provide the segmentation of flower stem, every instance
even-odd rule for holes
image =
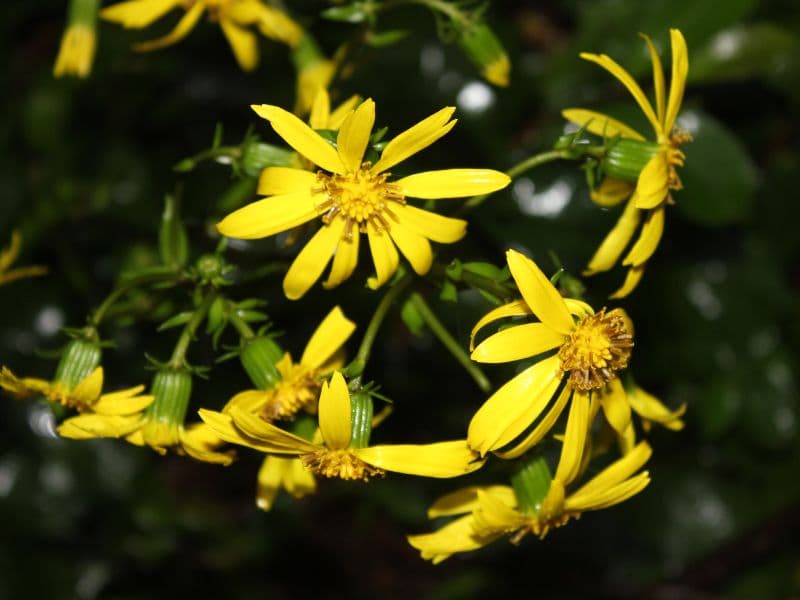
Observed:
[[[101,323],[109,310],[119,299],[130,291],[139,287],[155,283],[177,280],[180,276],[178,271],[170,272],[148,273],[130,279],[121,284],[109,294],[96,310],[91,315],[88,320],[91,327],[98,327]]]
[[[468,355],[441,322],[424,299],[424,298],[415,292],[410,295],[410,301],[433,333],[447,349],[465,369],[483,392],[488,393],[491,389],[491,384],[486,376],[475,363],[473,363]]]
[[[243,340],[248,340],[254,338],[256,334],[246,321],[245,321],[236,314],[237,307],[232,303],[228,301],[227,312],[228,319],[237,331],[242,339]]]
[[[187,363],[185,358],[188,348],[194,337],[197,329],[204,319],[217,296],[217,290],[212,288],[205,296],[185,326],[175,346],[171,357],[168,363],[169,367],[175,369],[181,369],[185,367]]]

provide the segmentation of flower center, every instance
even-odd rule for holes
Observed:
[[[391,173],[373,174],[370,170],[370,162],[365,162],[358,171],[342,175],[338,174],[329,175],[322,172],[317,172],[317,179],[321,185],[311,191],[315,193],[325,193],[328,199],[316,208],[326,211],[322,221],[327,225],[339,214],[346,220],[345,238],[351,239],[353,226],[357,225],[361,233],[367,233],[367,224],[371,223],[378,232],[390,229],[390,223],[387,217],[397,220],[390,207],[390,203],[405,204],[405,198],[397,185],[385,182]]]
[[[261,416],[268,421],[291,418],[301,410],[305,409],[312,413],[316,413],[315,401],[318,397],[321,387],[318,371],[299,364],[293,364],[288,354],[276,365],[283,378],[275,386],[261,410]]]
[[[381,477],[386,473],[382,470],[366,463],[346,449],[330,450],[321,448],[321,450],[301,456],[301,460],[304,466],[319,475],[331,478],[336,477],[346,480],[359,480],[368,481],[370,477],[376,476]]]
[[[670,136],[667,152],[668,162],[668,187],[673,190],[679,190],[683,188],[682,183],[675,167],[683,167],[685,162],[685,154],[678,148],[682,145],[692,141],[692,135],[686,130],[675,128]]]
[[[584,391],[601,388],[615,377],[615,373],[627,366],[633,344],[633,337],[621,310],[615,309],[606,314],[605,308],[595,314],[587,316],[579,322],[567,341],[559,350],[560,368],[562,373],[569,372],[569,383],[573,388]]]

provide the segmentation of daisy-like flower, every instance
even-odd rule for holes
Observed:
[[[148,51],[162,48],[181,41],[193,30],[206,11],[210,21],[218,22],[230,45],[236,59],[242,69],[248,71],[258,66],[259,58],[257,36],[248,28],[255,27],[266,37],[293,47],[299,43],[303,35],[302,29],[284,13],[258,0],[129,0],[104,8],[100,13],[102,18],[122,25],[126,28],[139,29],[146,27],[178,7],[186,12],[173,30],[165,36],[151,41],[135,44],[134,49],[138,51]]]
[[[663,234],[666,206],[672,202],[671,191],[682,187],[676,168],[684,165],[685,156],[678,147],[692,139],[688,133],[675,128],[675,122],[683,99],[688,70],[688,53],[684,37],[678,29],[670,29],[672,56],[671,80],[667,97],[664,73],[659,55],[649,37],[643,36],[651,55],[655,93],[655,109],[631,75],[607,55],[584,53],[580,57],[597,64],[608,71],[628,89],[652,126],[656,137],[655,142],[651,142],[632,128],[606,115],[583,109],[566,109],[562,114],[568,120],[600,136],[619,139],[609,149],[608,162],[624,163],[633,155],[649,157],[642,168],[633,168],[626,182],[622,170],[604,179],[591,196],[600,206],[613,206],[628,198],[626,206],[616,225],[606,237],[588,264],[585,274],[589,275],[609,270],[617,263],[643,220],[639,237],[622,260],[622,265],[629,267],[625,282],[611,297],[621,298],[633,291],[643,275],[645,264],[655,251]]]
[[[462,197],[493,192],[507,186],[510,180],[504,173],[485,169],[455,169],[424,172],[389,182],[389,169],[442,137],[454,126],[453,107],[444,108],[392,139],[374,164],[364,160],[375,119],[375,104],[368,98],[346,117],[339,130],[335,147],[296,116],[276,106],[262,105],[253,107],[293,149],[321,169],[316,174],[300,169],[269,167],[262,172],[258,191],[268,197],[233,212],[216,226],[223,235],[243,239],[263,238],[290,229],[321,216],[322,226],[297,256],[285,276],[283,287],[287,298],[298,299],[317,281],[332,258],[333,263],[324,287],[335,287],[349,277],[357,265],[360,234],[366,234],[377,274],[367,282],[374,289],[386,283],[398,267],[398,247],[418,274],[426,274],[433,262],[429,239],[441,243],[453,243],[465,235],[466,221],[441,216],[406,204],[406,198],[438,199]]]
[[[53,76],[58,77],[69,75],[85,79],[90,74],[96,50],[96,24],[99,5],[99,0],[72,0],[69,7],[68,24],[62,36],[59,50],[53,70]]]
[[[266,420],[289,419],[302,410],[314,414],[318,411],[316,405],[322,384],[323,378],[342,365],[340,350],[355,330],[355,324],[346,318],[339,307],[335,307],[320,324],[312,335],[298,363],[294,363],[288,351],[276,365],[282,379],[271,388],[246,390],[235,395],[222,411],[227,413],[234,408],[258,415]]]
[[[563,297],[532,260],[513,250],[508,250],[507,261],[512,275],[522,295],[522,299],[497,308],[483,317],[473,329],[472,335],[490,323],[502,318],[533,315],[540,321],[512,326],[490,336],[472,350],[471,358],[477,362],[501,363],[550,354],[526,369],[498,389],[475,414],[468,428],[468,444],[482,456],[491,450],[508,459],[519,456],[542,439],[552,427],[572,396],[586,396],[603,389],[617,378],[617,373],[627,367],[633,345],[633,328],[626,314],[620,309],[595,311],[583,301]],[[616,394],[605,394],[599,398],[606,417],[618,432],[625,431],[630,421],[630,407]],[[537,425],[511,450],[498,451],[524,433],[538,419]]]
[[[198,411],[201,417],[221,439],[273,455],[299,457],[304,467],[317,475],[348,480],[366,480],[375,476],[382,476],[386,471],[440,478],[456,477],[477,470],[484,463],[468,448],[465,440],[449,441],[423,445],[379,445],[362,447],[354,441],[350,394],[343,376],[337,370],[328,382],[323,383],[319,401],[319,419],[320,441],[316,443],[283,430],[249,413],[234,408],[228,413],[220,413],[204,409]]]
[[[10,246],[4,250],[0,251],[0,286],[19,279],[41,276],[47,273],[47,268],[39,266],[33,266],[11,269],[12,265],[19,255],[22,239],[21,234],[16,230],[12,232]]]
[[[408,537],[409,543],[421,552],[423,558],[438,563],[455,553],[475,550],[507,535],[512,543],[517,543],[530,532],[542,539],[551,529],[563,526],[572,518],[579,518],[583,512],[604,509],[623,502],[641,491],[648,485],[650,479],[647,471],[639,472],[651,455],[651,448],[643,442],[573,492],[569,490],[582,473],[586,447],[586,432],[590,422],[590,409],[588,399],[584,398],[572,402],[564,442],[556,472],[541,503],[530,507],[524,505],[510,486],[475,487],[463,489],[439,499],[429,510],[429,517],[464,515],[431,534],[413,535]]]

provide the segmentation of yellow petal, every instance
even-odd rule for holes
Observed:
[[[314,99],[321,88],[327,88],[335,72],[335,65],[332,61],[321,58],[301,67],[297,77],[296,91],[297,97],[295,110],[299,114],[304,114],[309,111]]]
[[[478,458],[477,454],[470,449],[465,440],[456,440],[423,445],[381,445],[351,450],[359,458],[369,464],[388,471],[434,478],[448,478],[463,475],[479,469],[485,461]]]
[[[622,263],[625,266],[632,266],[636,267],[645,263],[652,255],[655,251],[662,236],[664,227],[664,215],[665,211],[663,207],[650,212],[643,226],[641,234]]]
[[[344,449],[349,446],[352,434],[351,407],[350,395],[344,378],[340,372],[336,371],[332,376],[330,382],[323,383],[319,401],[319,425],[325,445],[330,450]]]
[[[636,190],[632,200],[636,207],[642,209],[653,209],[666,199],[668,193],[669,173],[669,159],[667,150],[661,150],[650,159],[642,170],[637,181]]]
[[[456,109],[452,107],[445,107],[393,138],[385,147],[379,160],[372,168],[372,172],[377,173],[388,169],[430,145],[450,131],[457,121],[448,121]]]
[[[260,30],[263,35],[271,39],[284,43],[293,48],[298,45],[303,35],[303,30],[297,23],[284,13],[274,8],[258,2],[260,9],[258,24]]]
[[[190,8],[180,20],[174,29],[167,35],[157,39],[145,42],[138,43],[133,46],[135,51],[143,52],[158,49],[175,43],[186,37],[196,25],[205,10],[205,4],[201,2],[197,2]]]
[[[181,449],[184,453],[197,460],[205,462],[227,466],[232,463],[234,459],[234,455],[233,451],[218,452],[215,449],[222,444],[222,440],[217,437],[212,429],[206,423],[196,423],[181,429],[180,437]]]
[[[629,182],[612,177],[606,176],[598,187],[590,192],[591,199],[594,203],[602,207],[609,208],[617,205],[627,198],[631,196],[634,190],[634,186]]]
[[[295,498],[301,498],[316,491],[316,482],[313,474],[303,466],[302,461],[298,459],[292,459],[290,468],[285,475],[284,484],[288,493]]]
[[[446,217],[408,205],[395,205],[391,209],[400,223],[413,232],[431,240],[441,243],[453,243],[459,240],[465,235],[467,222],[463,220]]]
[[[267,167],[260,174],[257,191],[260,195],[271,196],[306,193],[304,194],[311,195],[314,188],[318,186],[316,175],[309,171],[287,167]]]
[[[390,228],[389,232],[392,239],[418,275],[425,275],[431,267],[433,256],[430,244],[426,238],[414,232],[400,223],[393,223]]]
[[[279,491],[286,472],[290,467],[291,461],[296,459],[273,456],[267,456],[262,463],[257,476],[257,481],[256,504],[261,510],[268,511],[270,510]]]
[[[373,127],[375,119],[375,105],[373,99],[367,99],[359,105],[357,109],[350,114],[342,124],[337,137],[337,147],[340,159],[346,170],[350,172],[354,172],[360,169]]]
[[[376,272],[376,276],[369,278],[367,284],[372,289],[376,289],[386,283],[394,274],[397,268],[399,260],[397,251],[388,232],[384,231],[377,231],[372,223],[368,223],[367,228],[369,244],[372,257]]]
[[[111,394],[104,394],[100,398],[91,408],[94,413],[104,415],[131,415],[141,412],[154,402],[155,397],[151,395],[137,395],[144,389],[144,385]]]
[[[485,535],[495,532],[500,532],[504,533],[513,531],[525,523],[525,518],[515,509],[505,504],[501,498],[490,494],[483,490],[478,490],[478,497],[479,509],[475,514],[475,524],[474,528],[476,533]]]
[[[7,249],[0,251],[0,273],[6,271],[16,259],[19,253],[21,245],[22,237],[19,231],[15,230],[12,231],[10,243]]]
[[[581,393],[576,391],[573,395],[564,438],[564,442],[554,478],[559,480],[563,486],[569,485],[579,474],[589,427],[589,398],[587,393]]]
[[[669,429],[676,431],[681,430],[684,424],[680,417],[685,413],[686,407],[685,403],[681,405],[677,410],[671,411],[655,397],[638,387],[636,387],[628,393],[628,398],[631,407],[638,415],[644,419],[658,423]]]
[[[632,95],[637,102],[658,136],[662,136],[662,127],[656,116],[650,103],[639,86],[630,74],[611,58],[605,54],[601,55],[586,53],[580,53],[581,58],[597,64],[608,71],[622,83]]]
[[[500,458],[508,460],[518,458],[541,441],[550,431],[556,423],[572,394],[573,389],[565,385],[558,397],[551,407],[534,428],[523,440],[507,450],[503,451],[495,450],[494,454]]]
[[[656,106],[657,116],[660,123],[664,124],[666,98],[665,89],[665,81],[663,67],[658,53],[649,36],[640,33],[640,35],[645,41],[649,49],[652,65],[654,88],[656,99]],[[665,133],[669,133],[668,129]]]
[[[664,125],[664,131],[665,135],[669,135],[673,127],[682,103],[689,66],[688,61],[688,52],[685,40],[681,32],[676,29],[670,29],[670,34],[672,57],[672,66],[669,97]]]
[[[240,67],[245,71],[252,71],[258,65],[259,59],[259,53],[257,39],[253,33],[244,28],[239,26],[230,19],[221,19],[219,22],[223,32],[229,43],[236,59]]]
[[[500,363],[513,361],[534,356],[564,344],[565,336],[554,331],[542,323],[528,323],[509,327],[485,339],[471,354],[470,358],[474,361],[484,363]]]
[[[80,406],[89,406],[93,404],[97,401],[101,394],[103,383],[103,367],[97,367],[92,372],[79,382],[72,391],[70,395],[75,403]]]
[[[296,300],[303,296],[321,275],[331,258],[337,245],[340,241],[345,223],[342,218],[335,218],[330,225],[323,225],[320,229],[309,241],[295,259],[287,272],[283,282],[284,293],[289,300]]]
[[[623,298],[630,294],[638,285],[644,273],[645,264],[643,264],[637,267],[631,267],[628,271],[622,286],[609,296],[610,299],[618,299]]]
[[[176,7],[181,5],[181,0],[132,0],[125,2],[121,2],[102,9],[99,13],[103,19],[121,24],[126,28],[143,28],[151,24]]]
[[[344,233],[335,250],[333,262],[329,276],[323,284],[323,288],[330,289],[337,286],[350,277],[357,265],[359,250],[360,235],[357,223],[350,223],[346,221]],[[350,231],[345,230],[349,225]]]
[[[607,490],[629,478],[644,465],[652,454],[650,446],[645,442],[641,442],[628,453],[607,467],[578,490],[570,496],[576,500],[582,497],[587,498]]]
[[[504,534],[496,532],[488,535],[479,535],[474,530],[474,519],[472,515],[467,515],[448,524],[433,533],[406,536],[410,545],[420,551],[421,557],[426,560],[431,560],[433,564],[437,564],[450,557],[453,553],[466,552],[476,550],[494,541]]]
[[[583,301],[572,298],[564,298],[564,301],[571,315],[578,317],[580,319],[586,316],[596,314],[590,305]]]
[[[262,406],[271,396],[273,390],[264,390],[254,389],[240,392],[233,396],[223,408],[223,412],[229,412],[231,408],[236,407],[245,412],[257,412]]]
[[[251,417],[257,422],[247,421],[247,414],[235,408],[228,414],[202,409],[197,412],[203,421],[207,424],[220,439],[232,443],[242,445],[264,452],[272,452],[282,454],[299,454],[316,451],[318,447],[299,437],[284,431],[256,417]],[[231,415],[235,415],[237,419],[236,426]],[[242,422],[247,425],[247,430],[241,426]],[[258,435],[249,435],[254,432]]]
[[[494,486],[473,486],[461,489],[441,497],[434,502],[428,510],[427,515],[431,519],[444,516],[451,516],[471,512],[478,508],[478,490],[485,490],[492,495],[500,497],[502,502],[509,506],[516,507],[517,503],[515,494],[512,488],[508,486],[496,485]]]
[[[609,116],[593,111],[585,109],[574,108],[562,110],[562,115],[566,120],[579,126],[596,135],[607,138],[610,138],[618,135],[624,138],[639,140],[644,141],[646,138],[625,124]]]
[[[323,364],[341,348],[354,331],[356,327],[355,323],[346,318],[340,307],[336,307],[330,311],[311,336],[300,361],[302,365],[317,369]]]
[[[531,315],[530,307],[522,300],[516,300],[492,310],[479,320],[473,328],[470,335],[470,352],[474,351],[474,339],[478,331],[490,323],[503,318],[526,315]]]
[[[405,177],[395,182],[405,196],[426,199],[456,198],[490,193],[505,188],[510,182],[510,178],[504,173],[489,169],[445,169],[447,170],[428,171]]]
[[[353,95],[333,110],[330,115],[326,123],[319,128],[325,128],[333,130],[338,130],[351,111],[359,104],[361,98],[357,95]]]
[[[619,378],[614,378],[609,383],[607,387],[599,393],[600,403],[606,418],[612,428],[616,431],[618,435],[623,435],[631,423],[631,407],[626,393]]]
[[[309,192],[305,191],[273,196],[251,203],[237,210],[230,214],[217,224],[218,231],[223,235],[234,238],[243,239],[256,239],[266,237],[290,229],[308,221],[317,216],[316,202]]]
[[[57,431],[61,437],[76,439],[111,438],[119,438],[128,435],[141,426],[142,420],[141,415],[108,415],[84,414],[66,420],[58,427]]]
[[[473,417],[468,427],[468,440],[470,447],[484,455],[490,451],[504,446],[527,428],[547,406],[560,381],[558,374],[559,361],[557,357],[552,357],[537,363],[523,371],[498,389],[480,408]]]
[[[319,89],[314,99],[309,117],[309,124],[312,129],[327,129],[330,116],[330,98],[327,91],[324,87]]]
[[[589,494],[580,491],[567,498],[565,502],[565,510],[579,512],[590,510],[600,510],[621,503],[644,489],[650,483],[650,477],[646,471],[636,476],[612,487],[602,489]]]
[[[524,299],[534,314],[546,325],[561,334],[569,334],[574,328],[574,322],[559,292],[537,266],[535,262],[520,253],[509,249],[506,256],[511,273]]]
[[[618,261],[622,253],[629,243],[639,224],[641,216],[639,209],[635,207],[633,201],[629,201],[617,222],[602,242],[592,257],[583,273],[585,275],[591,275],[611,269]]]
[[[252,105],[251,108],[261,117],[269,121],[275,131],[294,149],[313,163],[326,170],[336,173],[344,173],[345,169],[342,164],[336,151],[328,142],[296,116],[280,107],[269,105]]]

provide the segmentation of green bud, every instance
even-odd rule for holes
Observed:
[[[99,366],[102,352],[98,343],[81,338],[71,340],[66,347],[59,362],[54,379],[54,383],[61,383],[70,390]]]
[[[179,267],[186,263],[188,256],[188,237],[180,217],[178,200],[168,194],[165,198],[164,212],[163,211],[159,235],[159,250],[162,261],[165,265]]]
[[[372,429],[373,409],[373,402],[369,393],[365,391],[359,391],[351,394],[351,438],[350,447],[355,448],[363,448],[368,446]]]
[[[536,456],[524,462],[511,477],[511,481],[521,512],[528,514],[537,514],[541,505],[549,489],[552,478],[548,465],[544,458],[540,456]]]
[[[244,341],[244,346],[240,354],[241,364],[256,388],[264,390],[273,388],[282,377],[276,366],[284,354],[284,350],[269,336],[258,336]]]
[[[489,26],[484,23],[479,23],[462,31],[459,40],[459,44],[470,59],[480,69],[483,76],[491,83],[498,86],[505,87],[509,84],[510,63],[507,55],[499,40]]]
[[[620,138],[611,142],[605,155],[600,164],[602,171],[607,175],[630,182],[636,182],[643,168],[655,154],[662,150],[662,146],[656,143],[630,139]]]
[[[173,446],[180,442],[180,431],[183,425],[191,394],[192,382],[190,373],[184,369],[175,369],[167,367],[160,370],[156,373],[151,386],[151,393],[155,398],[154,402],[147,408],[145,415],[147,421],[142,431],[145,443],[156,448],[163,448]]]

